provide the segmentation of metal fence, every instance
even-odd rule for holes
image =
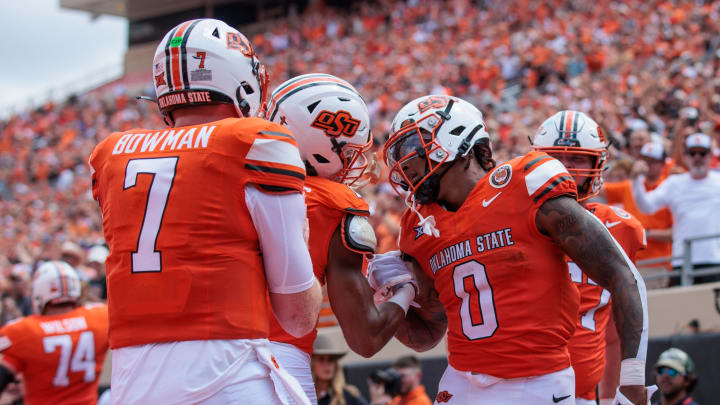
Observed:
[[[677,270],[667,271],[663,271],[653,274],[643,275],[644,280],[666,279],[680,275],[680,285],[685,286],[692,285],[695,277],[713,275],[720,275],[720,263],[717,266],[694,270],[692,260],[692,243],[699,241],[720,238],[720,234],[713,234],[711,235],[701,236],[687,239],[683,241],[684,249],[683,254],[678,256],[663,257],[651,259],[641,260],[636,263],[638,270],[659,269],[667,270],[664,264],[678,260],[682,260],[681,268]]]

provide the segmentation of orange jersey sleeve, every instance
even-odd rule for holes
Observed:
[[[104,359],[108,349],[108,313],[106,305],[88,305],[60,315],[33,315],[7,325],[0,329],[0,362],[17,373],[22,373],[24,377],[25,393],[24,403],[28,405],[59,404],[81,404],[88,405],[96,403],[99,379]]]
[[[268,336],[267,287],[258,237],[245,201],[245,186],[253,183],[266,192],[302,192],[305,174],[294,137],[280,126],[258,118],[232,118],[206,124],[155,131],[139,129],[111,135],[96,148],[89,161],[93,172],[93,194],[102,209],[104,234],[111,251],[106,261],[110,319],[110,341],[113,348],[158,342],[190,340],[259,338]],[[246,294],[236,294],[240,287]]]
[[[571,366],[566,344],[575,329],[579,298],[568,274],[563,252],[548,238],[536,229],[535,216],[540,206],[549,199],[565,195],[575,196],[575,183],[560,162],[540,152],[532,152],[497,167],[479,181],[458,211],[450,212],[435,204],[418,207],[423,216],[434,215],[439,233],[438,238],[425,234],[418,224],[418,216],[408,210],[403,217],[399,246],[403,252],[415,258],[423,270],[432,278],[447,315],[449,363],[458,370],[483,373],[502,378],[518,378],[551,373]]]
[[[325,270],[328,258],[328,249],[332,237],[337,228],[342,225],[345,217],[352,215],[369,216],[369,206],[360,196],[347,186],[318,176],[309,176],[306,181],[305,188],[308,220],[310,229],[308,246],[313,264],[314,272],[321,284],[325,285]],[[294,338],[282,329],[275,317],[271,316],[270,340],[279,342],[292,344],[309,354],[312,354],[313,343],[317,334],[317,329],[302,338]],[[333,315],[329,306],[321,312],[321,317],[329,317]]]
[[[569,343],[569,348],[572,362],[576,377],[576,395],[589,399],[594,399],[595,387],[602,377],[605,365],[605,335],[610,317],[611,299],[610,292],[600,286],[584,274],[578,266],[571,262],[568,264],[571,277],[580,293],[580,307],[577,320],[577,328]],[[634,262],[638,252],[645,247],[645,232],[640,222],[628,213],[619,208],[597,203],[589,203],[585,207],[599,219],[600,219],[624,251],[630,260]]]
[[[653,214],[645,214],[639,211],[634,201],[632,194],[631,181],[624,182],[604,184],[608,204],[622,208],[638,220],[646,230],[663,230],[673,227],[673,219],[670,210],[666,207],[661,209]],[[648,237],[646,248],[637,253],[637,260],[641,260],[662,257],[668,257],[672,255],[672,243],[654,240]],[[645,184],[647,190],[652,190],[658,186],[662,181],[652,184]]]

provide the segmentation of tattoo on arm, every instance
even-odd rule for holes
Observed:
[[[643,311],[640,290],[624,255],[605,227],[574,200],[568,197],[560,197],[546,201],[540,208],[536,217],[536,224],[539,231],[551,237],[583,271],[591,279],[610,291],[612,298],[612,309],[618,334],[620,338],[623,358],[637,358],[643,329]]]
[[[438,293],[435,289],[433,280],[422,271],[416,261],[409,256],[405,257],[412,265],[419,288],[419,293],[414,299],[422,308],[410,307],[404,322],[400,326],[394,336],[408,347],[420,352],[429,350],[437,345],[442,339],[447,328],[447,319],[445,309],[438,297]]]

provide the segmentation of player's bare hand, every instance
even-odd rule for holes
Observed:
[[[631,171],[630,175],[632,179],[636,179],[638,176],[643,175],[647,175],[649,168],[647,164],[644,160],[638,160],[636,161],[635,161],[631,169]]]

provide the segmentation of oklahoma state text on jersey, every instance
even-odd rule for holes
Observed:
[[[80,307],[60,315],[32,315],[7,324],[0,331],[0,363],[17,374],[22,373],[24,377],[25,391],[24,404],[29,405],[44,405],[48,404],[61,405],[93,405],[97,402],[98,384],[103,362],[108,349],[108,315],[107,306],[97,304]]]
[[[584,274],[575,263],[569,262],[568,266],[571,278],[580,292],[580,307],[577,320],[577,327],[568,345],[576,380],[576,395],[589,399],[595,399],[595,388],[602,377],[605,365],[605,349],[606,345],[605,336],[610,314],[610,292],[599,286]],[[585,207],[599,219],[600,219],[623,249],[630,260],[634,262],[638,251],[645,247],[645,232],[639,221],[621,209],[598,203],[589,203]]]
[[[307,211],[310,231],[309,244],[308,242],[314,272],[321,284],[325,285],[325,271],[327,264],[329,244],[334,233],[338,226],[343,224],[347,214],[363,216],[369,216],[369,206],[363,199],[347,186],[318,176],[308,176],[305,184]],[[278,342],[291,344],[312,355],[314,341],[317,334],[317,328],[302,338],[294,338],[283,330],[274,316],[271,318],[270,340]]]
[[[110,340],[112,348],[168,341],[256,338],[267,337],[269,312],[266,302],[267,287],[257,234],[245,201],[245,186],[251,182],[270,192],[302,192],[305,174],[294,137],[280,126],[258,118],[231,118],[206,124],[155,131],[140,129],[112,134],[95,149],[90,160],[93,172],[93,194],[102,208],[104,233],[111,250],[106,262],[110,317]]]
[[[537,230],[535,216],[540,206],[549,199],[563,195],[576,196],[576,185],[561,163],[540,152],[531,152],[495,168],[478,183],[457,212],[448,212],[437,204],[420,207],[421,215],[434,215],[440,235],[438,239],[423,233],[416,216],[408,210],[403,217],[400,245],[402,251],[414,257],[426,273],[431,276],[447,313],[449,362],[457,370],[483,373],[502,378],[516,378],[546,374],[571,366],[566,344],[575,329],[579,298],[567,272],[563,253],[552,241]]]

